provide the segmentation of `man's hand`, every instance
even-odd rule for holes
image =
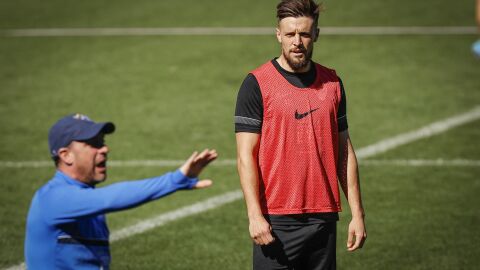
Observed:
[[[250,219],[249,228],[251,239],[258,245],[267,245],[271,243],[275,240],[271,233],[271,229],[272,229],[269,223],[267,222],[263,216],[259,217]]]
[[[348,235],[347,246],[348,251],[354,251],[358,249],[362,248],[367,236],[367,232],[366,231],[363,217],[353,217],[349,225],[348,231]]]
[[[206,166],[211,162],[216,159],[218,155],[216,150],[206,149],[200,153],[195,151],[186,161],[179,169],[185,175],[192,178],[197,177]],[[212,180],[208,179],[198,181],[194,188],[204,188],[208,187],[212,185]]]

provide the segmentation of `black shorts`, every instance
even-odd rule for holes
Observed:
[[[269,245],[262,246],[254,244],[253,251],[253,270],[260,270],[280,269],[291,270],[331,270],[336,269],[336,222],[326,222],[326,223],[306,225],[272,225],[272,231],[275,241]]]

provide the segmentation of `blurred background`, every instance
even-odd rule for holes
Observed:
[[[249,71],[281,53],[274,35],[277,0],[173,1],[147,1],[0,0],[0,269],[17,266],[23,261],[23,246],[26,215],[32,194],[53,175],[54,168],[49,159],[47,139],[48,128],[60,117],[76,112],[85,114],[97,121],[113,121],[117,127],[116,133],[106,138],[111,151],[108,184],[124,179],[138,179],[162,174],[177,167],[176,160],[187,158],[194,149],[215,148],[221,154],[216,164],[202,174],[215,180],[211,189],[194,192],[183,191],[139,208],[109,215],[109,224],[112,232],[227,192],[238,192],[240,186],[234,162],[236,156],[233,120],[236,95],[241,83]],[[360,152],[382,141],[413,132],[412,140],[396,144],[387,151],[360,155],[360,172],[368,235],[367,243],[361,251],[353,253],[346,252],[346,231],[350,217],[347,203],[343,197],[344,212],[338,225],[338,269],[477,269],[480,216],[480,143],[480,60],[474,57],[470,46],[479,38],[475,21],[475,1],[415,0],[397,1],[393,0],[343,1],[324,0],[325,10],[320,19],[321,34],[314,50],[314,60],[337,71],[345,84],[350,134],[355,147]],[[175,220],[150,230],[112,243],[112,269],[251,269],[251,244],[243,199],[237,199],[207,211]],[[418,131],[432,123],[440,127],[434,134]]]

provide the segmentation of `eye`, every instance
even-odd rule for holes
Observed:
[[[102,148],[105,144],[105,142],[103,136],[97,136],[95,137],[90,139],[83,142],[85,143],[92,147],[97,148]]]

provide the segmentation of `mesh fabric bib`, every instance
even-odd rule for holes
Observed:
[[[289,83],[276,69],[272,63],[268,62],[252,72],[259,84],[262,96],[264,109],[259,151],[260,196],[263,214],[297,214],[304,213],[337,212],[341,211],[337,173],[338,141],[337,110],[340,102],[341,92],[340,83],[335,71],[316,64],[316,81],[307,88],[298,88]]]

